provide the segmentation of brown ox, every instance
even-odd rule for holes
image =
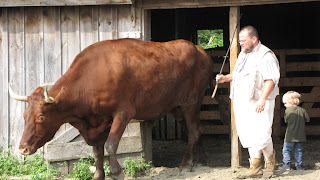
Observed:
[[[126,127],[131,119],[152,120],[159,116],[166,114],[174,110],[177,119],[185,119],[188,131],[188,146],[182,162],[179,168],[184,171],[190,171],[194,160],[194,152],[200,136],[200,129],[199,119],[200,108],[206,88],[209,83],[213,66],[211,59],[200,46],[196,46],[191,42],[183,40],[178,40],[162,43],[127,39],[98,42],[88,47],[78,54],[68,71],[52,86],[48,92],[43,87],[39,87],[29,96],[18,96],[10,90],[11,96],[18,100],[27,101],[28,105],[24,113],[25,126],[19,149],[21,154],[28,155],[35,153],[37,149],[53,138],[59,127],[66,122],[77,128],[87,143],[93,147],[96,164],[96,171],[93,179],[105,179],[103,168],[104,146],[109,155],[110,173],[112,178],[118,179],[123,178],[123,173],[116,158],[116,154],[120,139]]]

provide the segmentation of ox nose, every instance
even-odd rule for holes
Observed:
[[[28,148],[24,146],[20,146],[19,149],[20,154],[25,155],[29,155],[30,153],[30,152],[29,148]]]

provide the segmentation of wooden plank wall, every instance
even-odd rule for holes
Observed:
[[[280,49],[274,51],[277,56],[279,61],[281,74],[280,83],[280,96],[277,97],[275,111],[273,127],[273,136],[274,140],[281,140],[281,137],[284,136],[286,125],[283,121],[283,119],[285,108],[281,100],[284,93],[290,90],[294,90],[302,94],[302,101],[301,106],[306,109],[311,119],[311,122],[306,124],[307,135],[320,135],[320,53],[320,49]],[[214,99],[211,98],[212,89],[208,89],[202,105],[200,116],[202,126],[203,134],[230,134],[230,122],[231,106],[229,96],[229,83],[219,84],[217,93]],[[182,128],[177,126],[177,122],[169,127],[166,117],[159,121],[155,123],[153,130],[153,137],[156,139],[179,139],[184,136]],[[226,52],[224,51],[210,49],[206,51],[211,57],[214,62],[213,77],[219,73],[223,61],[223,57]],[[222,71],[224,75],[230,72],[229,67],[228,59]],[[215,85],[215,81],[213,81],[213,85]]]
[[[109,5],[105,6],[75,6],[53,7],[28,7],[0,8],[0,115],[0,147],[7,149],[10,145],[10,149],[15,152],[18,150],[18,145],[22,135],[24,126],[23,113],[26,107],[26,103],[16,101],[9,97],[8,92],[8,82],[13,81],[12,88],[17,94],[26,95],[30,95],[36,87],[40,86],[43,82],[53,82],[60,78],[64,72],[65,73],[75,57],[79,52],[91,44],[98,41],[130,37],[143,39],[141,32],[141,16],[142,12],[140,8],[131,7],[130,5],[112,6]],[[69,125],[63,125],[57,135],[59,135],[69,128]]]
[[[307,135],[320,135],[320,68],[320,49],[285,49],[283,50],[276,50],[275,52],[280,58],[281,71],[280,86],[280,95],[277,106],[278,110],[277,119],[275,119],[275,123],[278,123],[274,128],[276,127],[275,131],[280,133],[278,134],[282,137],[285,133],[286,126],[283,122],[284,113],[285,109],[284,105],[281,103],[281,99],[284,93],[290,90],[298,91],[302,96],[301,102],[300,106],[305,108],[310,117],[310,123],[306,123],[306,131]]]

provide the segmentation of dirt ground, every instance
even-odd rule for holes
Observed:
[[[178,175],[178,167],[182,159],[187,146],[186,142],[181,140],[165,141],[157,140],[153,142],[153,164],[155,167],[151,169],[151,171],[143,177],[135,178],[136,180],[145,180],[149,179],[156,180],[223,180],[236,179],[237,176],[245,172],[249,166],[248,157],[248,153],[246,149],[242,149],[242,167],[234,169],[230,168],[231,164],[231,147],[229,137],[216,136],[214,137],[202,137],[202,140],[207,158],[207,162],[206,164],[195,167],[192,172],[188,172],[182,175]],[[300,171],[293,170],[289,171],[284,171],[276,170],[274,176],[270,179],[285,180],[320,180],[320,137],[309,139],[304,145],[304,170]],[[275,142],[276,158],[277,166],[281,165],[282,159],[282,142]],[[133,178],[126,177],[125,179],[128,180]],[[260,177],[254,179],[262,179]]]

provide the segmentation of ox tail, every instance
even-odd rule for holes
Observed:
[[[209,88],[211,93],[210,96],[214,90],[213,81],[213,74],[212,74],[210,75],[209,76]]]
[[[202,55],[203,56],[207,58],[210,63],[212,63],[211,67],[212,69],[207,71],[209,72],[209,89],[207,89],[205,94],[206,96],[209,95],[211,96],[212,92],[214,91],[213,80],[213,63],[211,58],[207,53],[204,48],[198,45],[195,45],[195,46],[197,49]]]

